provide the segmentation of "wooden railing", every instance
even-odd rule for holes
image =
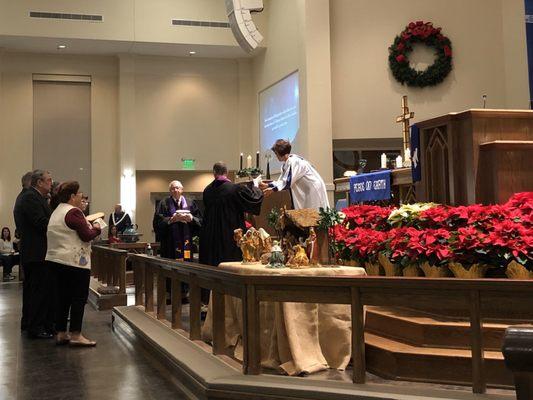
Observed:
[[[261,374],[261,365],[259,305],[260,301],[347,304],[351,305],[353,382],[365,383],[364,306],[395,306],[408,307],[414,304],[423,304],[437,306],[445,304],[447,309],[466,311],[470,316],[472,363],[472,385],[474,393],[484,393],[486,389],[482,335],[482,319],[487,316],[504,315],[512,308],[513,314],[528,318],[532,317],[533,282],[498,279],[469,280],[440,278],[368,277],[355,277],[343,276],[327,277],[311,276],[241,275],[225,271],[215,267],[139,255],[129,255],[134,267],[135,304],[144,306],[145,311],[162,320],[166,320],[166,290],[154,290],[154,276],[160,288],[165,288],[165,278],[172,279],[171,306],[171,326],[175,329],[181,328],[181,282],[187,282],[190,287],[190,322],[189,339],[200,340],[201,321],[200,316],[200,288],[210,289],[212,293],[213,343],[212,354],[223,354],[225,350],[225,294],[242,299],[243,327],[243,374]],[[154,304],[154,291],[157,297],[156,308]]]
[[[96,246],[92,246],[91,261],[91,275],[99,281],[108,286],[117,286],[119,290],[118,294],[126,295],[126,260],[128,256],[128,251],[116,249],[105,246]]]
[[[146,254],[147,249],[148,245],[148,242],[138,242],[130,243],[121,242],[117,243],[109,244],[109,247],[123,250],[127,250],[129,253],[142,254]],[[160,243],[154,242],[150,244],[154,255],[158,254],[160,247]]]

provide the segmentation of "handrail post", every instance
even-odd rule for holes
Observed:
[[[118,268],[118,278],[119,294],[126,294],[126,272],[127,254],[122,254],[120,257],[120,262]]]
[[[165,320],[166,316],[166,279],[161,269],[157,269],[157,319]]]
[[[478,290],[473,290],[469,292],[470,310],[471,347],[472,355],[472,386],[473,392],[481,394],[486,392],[486,380],[484,366],[484,354],[482,334],[481,306],[480,301],[480,294]]]
[[[108,254],[106,257],[105,274],[105,283],[108,287],[113,285],[113,271],[114,265],[113,260],[113,256]]]
[[[135,290],[135,305],[138,306],[143,305],[143,287],[144,267],[144,263],[137,261],[139,260],[134,260],[133,263],[134,282]]]
[[[122,260],[122,254],[118,254],[120,255],[114,255],[113,257],[114,261],[112,267],[112,285],[115,286],[119,286],[120,270],[120,264]]]
[[[92,249],[91,254],[91,268],[90,275],[94,278],[96,279],[97,278],[98,258],[98,250],[96,249]]]
[[[200,287],[198,284],[198,279],[196,275],[191,275],[190,282],[190,332],[190,340],[201,340],[201,292]]]
[[[243,315],[243,373],[250,375],[259,375],[261,371],[260,324],[259,305],[256,294],[256,290],[254,285],[246,285],[243,289],[242,305]]]
[[[364,309],[361,297],[361,293],[359,287],[351,287],[351,306],[352,328],[352,349],[353,371],[353,376],[352,378],[354,383],[363,384],[365,383],[366,375],[365,347],[364,328]]]
[[[213,350],[213,354],[217,355],[220,354],[225,354],[226,350],[225,331],[225,295],[217,290],[213,290],[212,293],[211,303],[212,305],[212,316]]]
[[[145,312],[154,312],[154,300],[153,296],[154,286],[153,277],[154,279],[154,274],[151,266],[147,265],[144,261],[144,284],[145,288],[144,289],[145,297],[144,301],[145,305]]]
[[[182,305],[181,300],[182,296],[181,289],[181,281],[177,279],[173,275],[171,286],[171,294],[172,316],[172,329],[181,329],[181,323]]]

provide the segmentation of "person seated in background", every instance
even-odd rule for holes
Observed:
[[[109,228],[108,239],[109,244],[117,243],[121,243],[122,242],[119,238],[118,235],[117,227],[116,226],[112,226]]]
[[[81,205],[81,209],[85,216],[89,215],[89,204],[90,204],[88,196],[83,196]]]
[[[3,281],[10,281],[16,279],[12,274],[13,265],[19,265],[19,255],[15,253],[13,243],[11,240],[11,233],[9,227],[3,227],[1,232],[0,247],[0,261],[3,266]]]
[[[132,222],[130,217],[127,213],[123,211],[121,204],[115,204],[114,212],[110,215],[109,220],[109,227],[116,226],[118,233],[123,233],[125,229],[132,225]]]
[[[14,251],[18,253],[20,250],[20,235],[17,229],[15,229],[14,233],[14,237],[12,241],[13,243],[13,245]]]

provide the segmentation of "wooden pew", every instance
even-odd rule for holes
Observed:
[[[89,293],[89,302],[98,310],[110,309],[115,306],[122,305],[127,305],[126,284],[126,261],[128,256],[128,252],[124,250],[115,249],[105,246],[92,246],[91,261],[91,274],[92,278]]]

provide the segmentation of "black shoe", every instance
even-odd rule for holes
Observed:
[[[28,334],[29,338],[34,339],[50,339],[54,337],[55,336],[51,333],[45,330],[40,330],[40,331],[32,333],[29,332]]]

